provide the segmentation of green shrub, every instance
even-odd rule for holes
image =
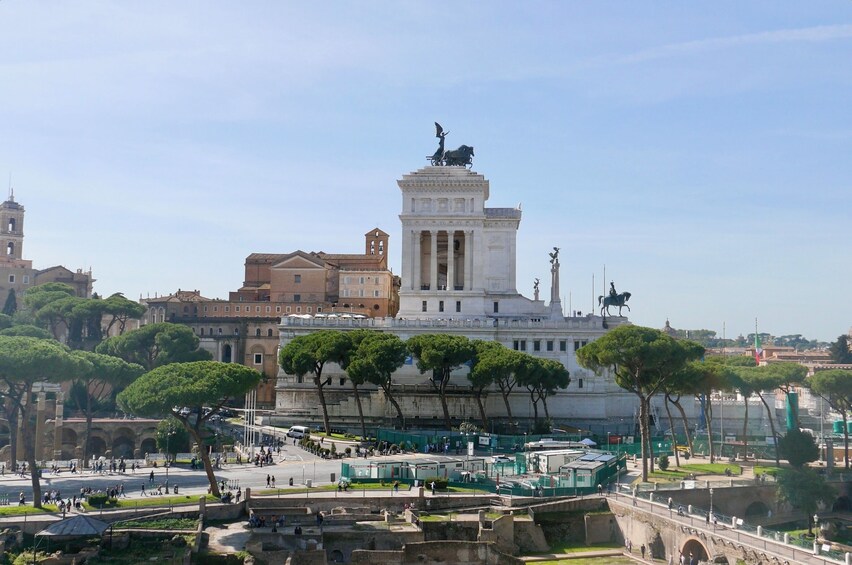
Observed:
[[[669,458],[667,454],[661,454],[658,458],[658,466],[662,471],[666,471],[669,467]]]
[[[423,484],[427,489],[431,488],[431,484],[434,480],[436,486],[436,490],[446,490],[448,485],[448,479],[441,477],[434,476],[426,478]]]
[[[107,493],[98,492],[88,495],[88,503],[92,506],[98,508],[102,508],[108,505],[113,505],[117,502],[116,499],[110,499]]]

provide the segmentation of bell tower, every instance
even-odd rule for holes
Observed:
[[[23,231],[23,227],[25,211],[24,207],[15,202],[13,190],[11,188],[8,199],[0,205],[0,241],[2,256],[7,259],[16,260],[22,259]]]
[[[378,256],[382,258],[382,262],[386,265],[387,259],[389,234],[377,228],[375,228],[365,234],[365,255]]]

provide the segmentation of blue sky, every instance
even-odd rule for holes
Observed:
[[[849,248],[852,170],[852,3],[848,2],[392,2],[149,2],[141,3],[0,1],[0,174],[11,177],[17,200],[27,208],[24,255],[41,268],[57,264],[93,269],[98,293],[122,292],[133,298],[193,288],[210,297],[224,297],[242,284],[244,257],[253,252],[361,252],[364,233],[376,225],[391,234],[390,258],[399,273],[399,177],[422,166],[435,148],[434,120],[450,131],[446,147],[475,146],[474,170],[491,180],[491,207],[522,205],[524,216],[518,238],[518,288],[529,297],[535,277],[549,282],[548,250],[560,246],[565,307],[588,312],[609,279],[633,294],[631,320],[644,326],[712,329],[731,337],[753,331],[756,317],[761,331],[832,340],[852,326]]]

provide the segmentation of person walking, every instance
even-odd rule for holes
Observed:
[[[155,479],[155,474],[153,470],[151,470],[149,476],[149,481],[153,486]]]
[[[271,477],[268,473],[266,479],[266,484],[267,488],[270,487],[271,481]]]
[[[434,496],[436,493],[436,482],[433,480],[430,484],[431,494]]]
[[[146,487],[144,481],[142,484],[140,496],[146,496]]]
[[[276,481],[274,475],[271,478],[271,484],[272,488],[275,488],[276,486]]]
[[[644,543],[640,546],[640,550],[643,561],[645,559],[646,547]]]

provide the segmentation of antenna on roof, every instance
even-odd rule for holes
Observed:
[[[9,197],[11,201],[14,201],[14,195],[11,180],[11,172],[9,172],[9,182],[8,186],[9,190]]]

